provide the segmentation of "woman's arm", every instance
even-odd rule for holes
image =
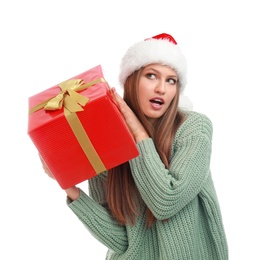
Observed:
[[[81,190],[78,198],[73,201],[69,198],[67,199],[67,203],[69,207],[85,226],[90,232],[94,237],[107,247],[118,253],[122,253],[127,250],[128,246],[128,242],[126,230],[124,226],[120,226],[117,221],[113,219],[105,207],[96,202]]]
[[[122,253],[128,248],[128,243],[126,231],[125,227],[121,226],[111,217],[106,208],[105,208],[87,195],[81,190],[78,187],[74,186],[64,190],[66,191],[67,197],[67,204],[74,213],[87,228],[93,236],[101,242],[107,247],[111,249],[116,252]],[[94,183],[94,196],[96,200],[104,200],[103,197],[104,193],[102,192],[103,182],[105,180],[104,173],[101,174],[103,175],[94,177],[94,181],[90,180],[91,183]],[[53,179],[54,177],[42,158],[40,157],[43,167],[44,171]]]
[[[150,209],[156,218],[162,220],[170,218],[188,204],[201,190],[206,180],[210,173],[210,161],[211,149],[212,127],[210,120],[204,116],[194,113],[184,122],[177,133],[170,169],[166,169],[157,152],[152,139],[147,139],[137,144],[140,151],[140,156],[130,161],[131,168],[134,179],[144,201]]]

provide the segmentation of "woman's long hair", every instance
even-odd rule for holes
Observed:
[[[170,167],[171,148],[176,131],[184,119],[184,115],[178,110],[179,92],[179,87],[177,87],[176,94],[169,107],[163,115],[152,123],[143,113],[140,108],[138,96],[138,87],[141,74],[143,72],[143,68],[129,76],[125,84],[123,98],[136,115],[143,125],[149,135],[153,140],[160,157],[166,168]],[[139,205],[142,200],[134,181],[128,162],[108,171],[107,184],[107,201],[109,209],[111,213],[121,225],[130,224],[135,224],[135,217],[139,215]],[[147,226],[151,227],[155,221],[155,218],[149,208],[147,208],[146,217]]]

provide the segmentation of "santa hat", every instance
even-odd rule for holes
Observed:
[[[160,34],[136,43],[128,49],[126,53],[122,59],[120,69],[119,79],[121,86],[124,86],[127,78],[134,72],[145,66],[153,63],[157,63],[169,66],[176,71],[180,84],[180,89],[181,93],[184,89],[186,84],[187,69],[186,60],[175,40],[171,35],[164,33]]]

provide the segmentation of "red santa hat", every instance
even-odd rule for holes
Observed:
[[[121,86],[124,86],[127,78],[134,72],[145,66],[153,63],[157,63],[168,66],[175,70],[179,79],[181,93],[184,89],[186,84],[187,71],[187,67],[186,60],[175,40],[171,35],[164,33],[160,34],[136,43],[128,49],[121,61],[120,71],[119,75],[119,79]]]

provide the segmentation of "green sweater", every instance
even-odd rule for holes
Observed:
[[[210,164],[212,133],[212,123],[205,115],[195,112],[188,112],[188,117],[177,131],[172,148],[171,170],[166,169],[159,157],[153,142],[150,138],[138,143],[137,146],[140,152],[140,156],[131,160],[130,164],[133,176],[144,202],[142,209],[145,213],[145,204],[150,208],[157,220],[151,228],[146,228],[145,221],[145,214],[138,218],[134,226],[121,226],[115,221],[104,207],[105,197],[105,184],[107,176],[107,172],[100,174],[89,180],[89,190],[90,196],[81,191],[80,197],[75,201],[71,201],[67,198],[68,205],[90,232],[109,249],[107,253],[106,259],[141,260],[228,260],[228,254],[227,243],[218,202],[210,171]],[[169,218],[167,222],[161,221]]]

